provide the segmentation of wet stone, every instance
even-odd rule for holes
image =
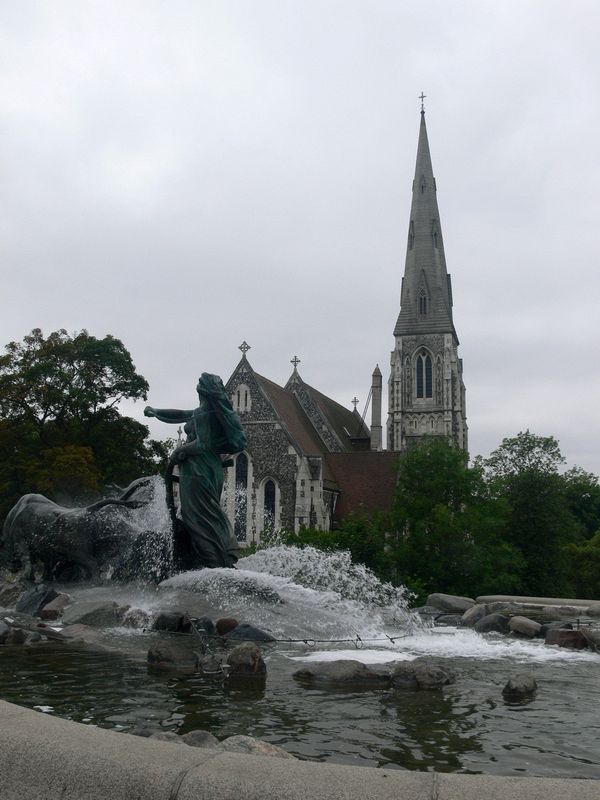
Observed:
[[[16,611],[34,616],[38,616],[41,609],[47,604],[57,597],[58,593],[53,589],[43,584],[37,584],[23,593],[18,599],[15,606]]]
[[[341,659],[336,661],[317,663],[313,663],[293,673],[293,677],[301,683],[324,683],[361,686],[371,688],[377,688],[389,686],[390,678],[389,673],[377,672],[361,662],[349,659]]]
[[[228,675],[228,679],[253,678],[265,678],[267,670],[261,651],[256,645],[250,642],[246,642],[235,647],[227,656],[226,663],[229,667]]]
[[[519,673],[509,679],[502,691],[503,697],[508,700],[518,701],[535,695],[537,691],[537,683],[533,675],[529,673]]]
[[[267,632],[253,626],[253,625],[243,623],[238,625],[232,630],[224,635],[227,640],[240,640],[266,642],[273,642],[277,639]]]

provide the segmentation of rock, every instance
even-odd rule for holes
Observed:
[[[44,584],[37,584],[23,593],[18,599],[15,606],[15,611],[29,614],[32,616],[38,616],[41,608],[58,596],[58,592]]]
[[[225,675],[225,671],[221,669],[222,659],[214,655],[210,654],[209,655],[201,656],[198,661],[198,666],[200,671],[205,674],[219,677],[223,677]]]
[[[160,612],[156,617],[152,625],[152,630],[163,631],[168,631],[182,633],[189,633],[192,629],[192,624],[190,619],[186,613],[176,611],[170,612]]]
[[[437,624],[447,626],[460,626],[462,619],[462,614],[454,614],[446,613],[442,612],[437,616],[436,621]]]
[[[539,635],[542,627],[541,624],[525,617],[521,616],[514,616],[509,621],[509,628],[512,633],[529,638],[533,638]]]
[[[264,631],[249,624],[243,623],[237,625],[234,629],[225,634],[225,638],[229,640],[242,640],[249,641],[272,642],[277,640],[272,635]]]
[[[171,742],[177,744],[184,745],[185,743],[179,735],[174,732],[166,731],[159,731],[150,734],[147,738],[155,740]]]
[[[44,620],[54,620],[59,618],[71,599],[69,595],[60,592],[56,597],[40,609],[39,616]]]
[[[159,669],[170,670],[187,673],[194,673],[197,668],[198,660],[196,654],[187,648],[167,643],[159,643],[149,649],[147,658],[149,666]]]
[[[503,614],[505,617],[517,615],[522,611],[522,607],[510,601],[497,601],[487,604],[488,614],[497,613]]]
[[[550,619],[575,618],[583,616],[585,609],[572,606],[568,606],[564,605],[560,606],[552,606],[548,605],[543,607],[541,613],[546,617]]]
[[[9,631],[4,637],[3,644],[8,645],[17,645],[24,644],[27,639],[27,633],[23,630],[19,628],[14,627],[10,627]]]
[[[456,679],[454,673],[447,668],[425,661],[416,660],[411,662],[400,662],[395,666],[391,676],[393,689],[410,690],[428,690],[439,689],[446,685],[454,683]]]
[[[267,670],[261,651],[255,644],[248,642],[236,646],[227,656],[226,663],[229,667],[228,675],[228,679],[235,678],[265,678]]]
[[[311,664],[293,673],[293,677],[299,681],[309,683],[317,682],[348,685],[348,684],[375,688],[388,686],[390,681],[390,674],[377,672],[361,662],[349,659]]]
[[[4,644],[7,637],[12,629],[10,625],[0,619],[0,645]]]
[[[600,602],[594,603],[586,608],[584,616],[595,618],[600,618]],[[1,601],[1,594],[0,599]]]
[[[122,621],[123,626],[133,628],[146,628],[150,626],[150,619],[151,621],[150,613],[146,610],[134,607],[131,607],[124,613]]]
[[[196,747],[219,748],[219,741],[211,732],[201,729],[193,730],[179,737],[184,743],[190,746]]]
[[[472,627],[481,619],[489,614],[488,607],[484,604],[475,604],[475,605],[466,610],[462,615],[460,625],[467,627]]]
[[[575,649],[583,649],[587,647],[588,643],[584,635],[581,630],[573,630],[552,628],[546,632],[545,643],[548,645],[556,645],[560,647],[565,647]]]
[[[590,628],[582,626],[580,630],[587,642],[588,648],[596,652],[600,652],[600,630],[591,630]]]
[[[432,606],[448,613],[463,613],[474,605],[475,601],[471,598],[457,596],[440,593],[435,593],[428,596],[426,603],[427,606]]]
[[[425,605],[426,606],[417,607],[411,610],[426,618],[437,617],[441,611],[433,606]]]
[[[549,623],[543,624],[542,623],[539,635],[541,638],[545,638],[548,631],[557,629],[566,630],[566,629],[571,630],[573,629],[573,624],[569,622],[562,621],[557,621]]]
[[[480,633],[489,632],[493,632],[506,633],[508,630],[508,618],[502,614],[496,612],[485,616],[476,622],[474,626],[475,631]]]
[[[76,640],[85,642],[89,644],[96,644],[102,639],[101,635],[98,631],[91,627],[82,623],[74,623],[63,628],[60,632],[62,638],[68,640],[74,641]]]
[[[12,575],[8,575],[2,579],[0,586],[0,607],[5,608],[12,608],[20,596],[26,591],[28,587],[25,581],[20,577]]]
[[[116,603],[112,601],[84,601],[77,602],[65,609],[63,613],[62,620],[65,625],[80,624],[92,625],[100,627],[116,625],[120,620],[118,613],[118,607]]]
[[[276,746],[252,737],[241,735],[236,735],[227,738],[221,742],[220,748],[228,752],[251,754],[263,756],[267,756],[290,759],[295,759],[295,757],[281,748]]]
[[[502,691],[504,698],[508,700],[521,700],[527,697],[532,697],[537,692],[537,684],[535,678],[529,673],[519,673],[508,680]]]
[[[233,618],[222,618],[217,620],[215,625],[217,634],[221,636],[231,631],[238,626],[238,621]]]
[[[216,633],[216,627],[213,621],[208,617],[205,616],[194,620],[194,624],[198,632],[204,634],[208,636],[214,636]]]

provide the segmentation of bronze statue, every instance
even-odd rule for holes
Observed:
[[[167,495],[175,532],[175,559],[179,568],[232,567],[238,559],[239,546],[229,521],[220,505],[223,482],[223,468],[228,456],[242,451],[246,445],[245,435],[238,416],[233,409],[219,376],[202,373],[197,386],[199,405],[195,410],[145,408],[144,415],[172,424],[185,423],[184,429],[187,435],[187,442],[176,449],[171,457],[167,474]],[[179,491],[182,520],[176,518],[172,494],[173,466],[179,465]]]

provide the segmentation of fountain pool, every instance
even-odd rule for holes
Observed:
[[[49,643],[32,648],[0,647],[0,695],[3,699],[88,724],[128,731],[208,729],[220,738],[244,733],[278,745],[301,758],[389,768],[553,777],[600,778],[600,694],[598,687],[600,655],[548,647],[540,641],[524,641],[462,629],[425,626],[408,608],[403,591],[381,583],[368,571],[351,564],[346,554],[325,554],[309,549],[275,547],[241,560],[237,570],[220,569],[183,573],[155,587],[139,585],[72,585],[64,587],[76,600],[109,599],[132,606],[140,627],[123,626],[104,631],[105,641],[116,649],[104,652]],[[234,688],[213,677],[148,672],[145,653],[160,635],[139,621],[167,609],[186,610],[191,616],[232,616],[271,631],[279,641],[261,646],[269,669],[265,688]],[[293,679],[293,672],[308,662],[349,658],[380,666],[427,655],[449,664],[457,674],[457,682],[441,691],[409,693],[386,690],[342,690],[329,687],[304,688]],[[500,694],[508,677],[523,670],[534,672],[539,687],[537,696],[528,702],[509,705]]]

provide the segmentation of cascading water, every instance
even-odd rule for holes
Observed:
[[[424,624],[416,614],[408,609],[406,589],[382,582],[365,566],[352,564],[349,552],[326,553],[311,547],[301,548],[281,545],[263,550],[240,560],[237,569],[214,569],[183,573],[163,582],[161,588],[198,593],[205,597],[208,603],[217,606],[221,611],[243,615],[254,623],[267,627],[279,638],[354,639],[357,635],[363,638],[380,638],[385,641],[385,631],[391,627],[395,633],[423,630]]]

